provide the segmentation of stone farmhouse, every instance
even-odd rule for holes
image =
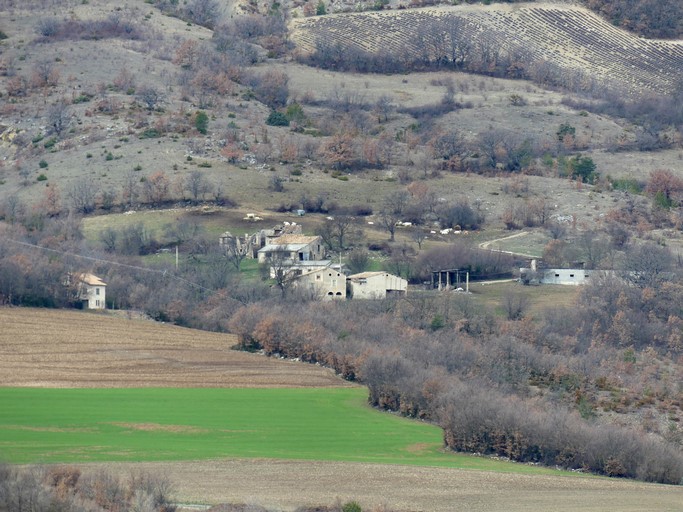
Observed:
[[[352,275],[348,277],[350,297],[354,299],[383,299],[388,297],[403,296],[407,293],[407,280],[380,270],[375,272],[365,272]]]
[[[259,250],[283,235],[302,235],[302,230],[301,226],[295,223],[286,222],[267,229],[263,229],[250,235],[236,236],[228,231],[224,232],[219,238],[219,244],[223,252],[234,251],[240,254],[245,254],[247,258],[257,258]]]
[[[288,261],[294,264],[299,262],[312,261],[320,261],[324,259],[325,250],[320,236],[291,235],[287,234],[273,239],[266,245],[258,251],[258,259],[259,263],[264,263],[277,259],[281,261]]]
[[[76,274],[77,297],[83,308],[84,309],[106,309],[106,284],[98,277],[90,273]]]
[[[328,261],[328,266],[305,271],[298,275],[293,282],[294,287],[302,291],[310,292],[322,300],[346,300],[346,276],[338,269],[333,268]]]

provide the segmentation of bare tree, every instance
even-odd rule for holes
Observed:
[[[394,107],[392,103],[392,98],[390,95],[382,94],[377,100],[374,106],[373,111],[377,117],[378,123],[387,122],[389,117],[393,111]]]
[[[140,179],[138,175],[135,171],[129,171],[124,178],[124,182],[122,192],[122,197],[123,201],[127,208],[131,208],[138,198],[139,194],[139,188]]]
[[[348,266],[350,270],[353,274],[363,272],[369,268],[370,260],[368,251],[362,248],[356,248],[348,254],[347,261]]]
[[[39,87],[54,86],[58,84],[60,75],[55,66],[54,61],[45,59],[36,63],[32,69],[31,80],[33,87]]]
[[[186,15],[193,22],[208,28],[213,29],[216,24],[220,21],[221,11],[219,3],[215,0],[191,0],[185,9]]]
[[[502,296],[502,306],[506,313],[508,320],[518,320],[524,317],[530,306],[530,302],[529,298],[526,294],[512,291],[509,291]]]
[[[282,296],[284,297],[298,276],[296,272],[292,268],[292,262],[290,253],[283,248],[278,248],[270,254],[267,264],[269,267],[269,271],[270,277],[274,280],[277,287],[281,292]]]
[[[101,232],[99,237],[104,247],[107,252],[113,252],[116,250],[116,246],[118,238],[118,232],[111,227],[107,227]]]
[[[315,233],[320,236],[327,247],[332,251],[345,250],[349,244],[351,238],[356,238],[357,232],[357,227],[356,218],[351,215],[342,215],[330,216],[323,224],[316,228]]]
[[[394,192],[385,198],[380,213],[380,224],[390,233],[390,241],[395,241],[395,232],[397,223],[401,220],[410,199],[410,194],[406,191],[401,190]]]
[[[16,222],[20,220],[24,213],[25,209],[24,204],[20,200],[17,194],[9,194],[4,202],[2,210],[5,218],[8,221],[13,225]]]
[[[598,267],[607,254],[609,249],[609,245],[606,240],[600,238],[597,232],[592,230],[586,230],[581,233],[578,239],[578,245],[583,250],[583,254],[585,258],[587,267],[592,269]]]
[[[51,106],[47,114],[47,118],[48,124],[52,132],[61,137],[62,132],[68,128],[70,124],[71,116],[70,110],[68,104],[63,100],[61,100]]]
[[[225,254],[229,262],[239,271],[241,266],[241,263],[249,253],[251,249],[251,244],[246,240],[242,240],[235,236],[228,236],[225,240],[224,246]]]
[[[193,170],[186,178],[185,183],[185,188],[190,194],[194,203],[198,203],[200,199],[203,199],[205,194],[211,192],[211,184],[201,172],[197,170]]]
[[[667,273],[672,269],[673,258],[669,249],[653,243],[648,243],[641,245],[630,246],[626,252],[623,264],[624,274],[626,279],[633,284],[640,287],[647,287],[656,288],[666,277]]]
[[[96,203],[95,203],[97,194],[99,189],[97,185],[91,177],[85,177],[87,178],[77,180],[70,188],[67,195],[72,209],[76,212],[86,214],[94,211]]]
[[[548,233],[552,238],[553,240],[557,240],[562,238],[565,236],[567,229],[566,225],[555,220],[546,223],[545,226]]]
[[[411,239],[418,245],[418,249],[421,250],[423,242],[427,239],[427,232],[420,227],[414,227],[410,232]]]
[[[157,87],[150,85],[145,85],[137,90],[136,97],[150,112],[165,102],[165,96]]]

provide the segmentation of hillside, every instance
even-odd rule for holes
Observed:
[[[623,90],[636,94],[670,92],[681,85],[680,69],[683,65],[683,43],[646,40],[616,28],[590,11],[578,7],[533,3],[529,4],[443,7],[337,15],[293,20],[292,38],[302,53],[313,53],[316,49],[340,46],[340,51],[364,51],[404,61],[433,62],[443,61],[459,69],[474,67],[473,60],[485,59],[493,71],[501,58],[509,66],[517,66],[519,73],[574,89],[590,90],[608,88]]]
[[[372,405],[439,424],[448,448],[603,474],[678,484],[683,476],[681,366],[683,207],[683,103],[679,86],[683,43],[637,38],[572,2],[465,5],[343,13],[345,1],[316,17],[313,3],[131,1],[121,5],[104,0],[0,3],[0,116],[0,304],[71,308],[75,298],[61,287],[65,274],[85,268],[106,280],[109,306],[142,312],[158,321],[237,335],[242,345],[260,347],[268,354],[323,364],[369,386]],[[292,221],[323,237],[329,258],[404,276],[412,285],[406,301],[317,303],[316,296],[279,288],[253,260],[235,261],[219,248],[217,238],[222,232],[250,233]],[[163,325],[175,346],[156,345],[151,357],[130,348],[136,334],[102,355],[94,344],[86,351],[109,384],[133,370],[143,371],[135,385],[163,385],[166,363],[182,369],[178,385],[199,385],[203,371],[217,382],[242,382],[229,371],[233,356],[215,347],[231,339],[222,334],[201,343]],[[461,269],[475,276],[512,275],[530,263],[505,252],[541,257],[546,266],[608,271],[605,280],[569,295],[508,284],[484,296],[440,293],[427,289],[433,269]],[[10,343],[17,362],[36,358],[54,385],[89,385],[98,375],[67,363],[76,341],[65,336],[58,364]],[[207,353],[200,361],[177,346],[186,343]],[[8,373],[16,385],[29,385],[37,379]],[[337,382],[330,373],[317,373],[313,380]],[[271,369],[269,363],[253,370],[260,378]],[[131,357],[125,364],[108,356]]]

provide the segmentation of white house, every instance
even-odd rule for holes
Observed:
[[[304,272],[297,277],[293,283],[294,287],[298,288],[301,290],[309,291],[318,296],[323,300],[344,300],[346,297],[346,276],[337,269],[334,269],[328,262],[328,266],[324,268],[319,268]]]
[[[349,276],[348,280],[350,288],[350,294],[353,299],[383,299],[388,297],[405,295],[407,292],[407,280],[380,270],[375,272],[365,272]]]
[[[106,284],[98,277],[89,273],[85,273],[76,275],[77,283],[77,295],[78,299],[82,304],[84,309],[106,309]]]

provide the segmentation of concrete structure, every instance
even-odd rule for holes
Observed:
[[[438,290],[461,289],[469,292],[469,271],[458,269],[448,269],[446,270],[442,270],[432,271],[431,283],[431,287]]]
[[[258,251],[258,259],[259,263],[264,263],[275,258],[284,261],[289,261],[293,263],[307,261],[316,261],[323,260],[324,254],[324,249],[320,236],[290,235],[283,235],[274,239]]]
[[[580,269],[546,269],[520,268],[520,282],[524,284],[549,284],[572,285],[578,285],[586,283],[590,278],[592,274],[601,271]]]
[[[85,273],[76,275],[77,285],[77,296],[84,309],[106,309],[106,284],[98,277],[89,273]]]
[[[328,266],[324,268],[319,268],[301,273],[293,282],[293,286],[303,291],[309,291],[317,296],[322,300],[344,300],[346,297],[346,276],[338,270],[333,269],[328,261]]]
[[[365,272],[349,276],[348,280],[351,298],[356,299],[382,299],[393,296],[401,296],[407,294],[407,280],[385,272],[380,271],[376,272]]]

